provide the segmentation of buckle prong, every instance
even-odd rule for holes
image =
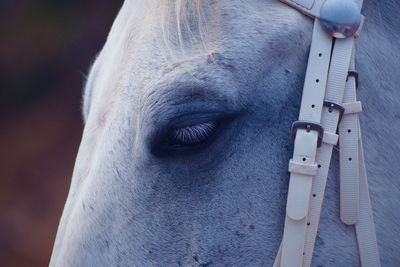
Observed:
[[[329,112],[332,112],[334,108],[335,109],[338,111],[339,111],[339,118],[338,122],[339,124],[341,120],[345,111],[345,108],[342,106],[336,103],[330,101],[326,101],[326,99],[323,104],[324,106],[329,107]]]

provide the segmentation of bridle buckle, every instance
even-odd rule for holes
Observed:
[[[345,111],[345,108],[342,106],[334,102],[328,101],[324,101],[323,106],[327,107],[329,108],[329,112],[332,112],[334,108],[335,109],[338,111],[339,111],[339,118],[338,122],[339,124],[341,120]]]
[[[312,130],[316,131],[318,132],[318,136],[317,147],[320,147],[322,144],[324,129],[320,124],[308,121],[297,121],[292,124],[291,133],[291,144],[294,144],[294,142],[296,135],[298,129],[303,129],[309,132]]]

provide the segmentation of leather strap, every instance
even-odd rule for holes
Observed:
[[[361,102],[356,101],[356,89],[354,77],[349,77],[345,90],[344,101],[352,101],[341,105],[346,108],[344,118],[352,118],[349,120],[342,120],[339,130],[341,143],[340,144],[340,150],[345,161],[346,153],[356,154],[358,158],[352,159],[356,166],[357,173],[348,169],[348,165],[340,165],[341,183],[341,191],[343,187],[347,191],[341,193],[341,218],[344,223],[349,224],[349,220],[354,220],[360,260],[362,267],[370,267],[380,266],[379,252],[377,242],[368,187],[364,158],[359,119],[358,113],[362,111]],[[354,51],[349,68],[354,69]],[[356,137],[350,135],[356,131]],[[346,143],[351,143],[351,146],[346,145]],[[351,177],[350,181],[345,179]],[[357,175],[352,178],[351,175]]]
[[[361,132],[359,124],[358,123],[359,132],[359,140],[358,138],[359,146],[359,168],[360,172],[359,191],[359,219],[355,226],[361,264],[364,267],[380,267],[380,260],[378,247],[376,237],[375,229],[369,192],[366,172],[363,149],[362,143]]]
[[[284,232],[282,244],[282,249],[281,266],[301,266],[303,259],[303,252],[305,237],[305,232],[307,225],[307,217],[313,177],[316,173],[311,173],[307,175],[292,172],[290,179]],[[311,46],[305,81],[299,119],[313,122],[319,124],[321,119],[324,98],[332,44],[332,39],[324,32],[319,23],[317,18],[314,23],[313,40]],[[297,132],[294,145],[294,153],[291,165],[295,162],[297,165],[306,164],[315,166],[318,133],[315,131],[307,131],[300,128]]]
[[[319,18],[320,14],[320,10],[322,5],[324,2],[324,0],[280,0],[283,2],[295,8],[304,14],[312,17],[313,18]]]
[[[325,189],[329,168],[333,148],[333,144],[325,144],[318,149],[317,154],[317,162],[322,167],[313,181],[312,190],[313,197],[310,199],[309,218],[310,225],[307,227],[305,245],[303,265],[301,266],[310,266],[317,233]],[[325,100],[335,103],[341,103],[344,92],[347,74],[349,67],[352,49],[354,42],[354,38],[348,38],[346,39],[337,39],[334,46],[331,60],[327,87],[325,96]],[[321,123],[325,129],[324,136],[327,132],[331,134],[336,133],[338,124],[339,114],[338,110],[325,107],[323,111]]]
[[[356,109],[349,110],[351,107],[358,106],[350,103],[356,103],[356,90],[354,77],[350,76],[346,85],[346,89],[343,98],[343,105],[345,108],[345,114],[342,119],[339,128],[339,143],[340,151],[339,155],[340,163],[340,217],[343,223],[348,225],[352,225],[356,223],[358,219],[359,197],[359,181],[358,134],[358,114],[352,111]],[[350,68],[354,70],[354,56],[353,54]]]
[[[293,7],[304,14],[309,16],[313,18],[319,18],[320,16],[320,12],[321,8],[325,1],[326,0],[280,0],[288,5]],[[362,17],[361,25],[359,26],[359,30],[355,33],[355,37],[358,37],[364,22],[364,17]],[[354,0],[354,1],[358,6],[361,9],[363,2],[363,0]]]
[[[339,118],[339,111],[328,107],[324,107],[322,112],[321,125],[325,128],[324,138],[331,138],[335,141],[329,142],[325,142],[317,151],[315,160],[319,163],[316,175],[312,182],[312,196],[309,202],[309,209],[304,246],[303,261],[301,266],[310,266],[320,215],[325,188],[329,167],[333,146],[336,144],[337,138],[336,132]],[[340,103],[342,99],[351,53],[354,38],[347,38],[349,39],[337,40],[333,50],[325,96],[325,100],[336,103]],[[283,260],[278,257],[283,255],[278,255],[276,264]],[[279,266],[285,266],[283,264]]]

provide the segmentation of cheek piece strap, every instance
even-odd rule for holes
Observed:
[[[310,266],[319,222],[322,204],[333,147],[339,140],[340,150],[340,220],[347,225],[354,225],[357,239],[361,266],[380,266],[380,262],[363,155],[358,113],[362,111],[361,104],[356,98],[357,73],[354,64],[354,42],[360,33],[364,19],[360,12],[363,0],[316,0],[280,0],[314,19],[314,28],[300,110],[299,120],[292,125],[292,141],[294,145],[293,157],[289,163],[290,180],[289,185],[283,238],[274,265],[276,267],[287,267]]]

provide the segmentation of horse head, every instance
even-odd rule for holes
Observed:
[[[69,194],[60,224],[50,265],[87,266],[171,266],[270,265],[274,261],[282,236],[289,176],[287,165],[293,150],[288,140],[291,123],[297,119],[313,26],[312,20],[276,0],[232,1],[143,1],[126,0],[115,21],[105,45],[92,66],[84,92],[83,108],[85,127],[75,166]],[[317,240],[316,263],[333,262],[357,265],[353,231],[341,225],[336,212],[338,204],[335,195],[339,187],[333,176],[328,183],[326,220],[320,223],[326,230]],[[357,61],[361,73],[366,73],[364,92],[382,92],[375,87],[384,81],[366,83],[374,73],[384,71],[371,66],[371,60],[384,67],[381,57],[397,50],[386,62],[390,67],[400,63],[398,49],[390,43],[386,43],[385,51],[375,51],[374,33],[382,40],[390,38],[393,29],[371,23],[370,30],[367,23],[359,44],[362,58]],[[399,236],[394,227],[396,220],[391,223],[377,216],[378,234],[382,233],[381,222],[391,233],[382,235],[382,245],[400,249],[390,240],[390,235]],[[365,139],[372,144],[367,151],[373,151],[378,145],[376,120]],[[394,103],[399,104],[399,98],[385,98],[387,105],[371,116],[378,116],[394,110]],[[398,144],[387,147],[389,160],[371,171],[376,172],[394,163],[391,157],[400,148]],[[400,202],[397,198],[393,203],[378,200],[375,207],[383,212]],[[400,186],[393,173],[386,173],[387,181],[394,189]],[[386,83],[400,83],[399,77],[386,72]],[[382,134],[389,138],[394,132],[382,130]],[[371,14],[373,5],[367,3],[366,12]],[[362,93],[367,105],[374,101]],[[398,131],[400,127],[397,119],[392,125]],[[399,93],[391,91],[385,94],[399,97]],[[387,257],[392,264],[400,259]],[[379,180],[371,180],[380,190]],[[386,196],[392,195],[386,184]],[[397,212],[393,217],[400,219]]]

